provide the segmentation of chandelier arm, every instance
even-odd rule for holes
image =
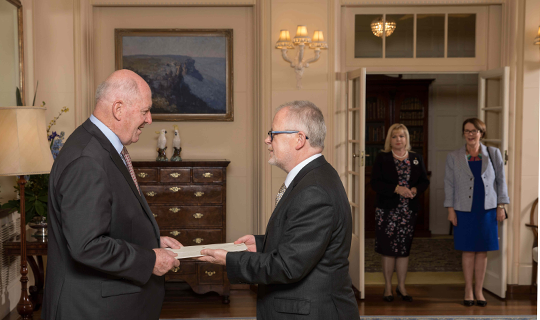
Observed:
[[[295,65],[294,62],[290,60],[287,54],[288,50],[286,48],[282,48],[281,50],[283,59],[287,62],[289,62],[292,68],[293,67],[294,69]]]
[[[318,61],[320,57],[320,49],[315,49],[314,56],[314,57],[308,60],[303,61],[302,63],[306,68],[309,67],[309,63],[312,63]]]

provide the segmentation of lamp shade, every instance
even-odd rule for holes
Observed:
[[[281,49],[290,49],[294,48],[293,43],[292,43],[290,38],[290,34],[288,30],[283,29],[283,30],[280,31],[280,35],[278,40],[276,44],[276,48]]]
[[[294,43],[296,44],[303,43],[307,43],[311,42],[311,38],[309,38],[307,28],[305,25],[298,25],[296,34],[293,40]]]
[[[540,45],[540,27],[539,27],[537,36],[534,40],[533,44],[538,45]]]
[[[45,114],[46,109],[42,107],[0,107],[0,176],[28,175],[49,173],[53,163],[53,159],[47,137]]]
[[[314,33],[312,40],[312,41],[309,46],[313,49],[327,49],[328,47],[328,45],[324,40],[323,32],[320,30],[316,30]]]

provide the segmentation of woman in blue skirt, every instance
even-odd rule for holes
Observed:
[[[487,263],[487,251],[499,250],[498,235],[498,221],[502,222],[505,218],[505,209],[504,205],[509,203],[502,156],[498,148],[487,147],[479,141],[485,136],[486,130],[485,123],[476,118],[470,118],[463,122],[462,130],[466,143],[463,147],[448,154],[446,163],[445,182],[445,199],[444,206],[448,208],[448,220],[454,225],[454,239],[455,249],[462,251],[462,264],[465,281],[465,289],[464,306],[472,306],[476,296],[476,304],[483,307],[487,304],[482,291]],[[473,277],[475,281],[473,287]]]

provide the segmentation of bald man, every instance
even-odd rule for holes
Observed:
[[[76,129],[68,139],[54,163],[50,176],[49,190],[48,225],[49,232],[48,259],[42,317],[47,320],[72,319],[145,319],[158,319],[164,296],[164,280],[162,276],[170,269],[179,266],[177,255],[163,248],[181,248],[181,244],[173,238],[160,237],[159,229],[147,203],[139,188],[129,155],[125,146],[137,142],[144,126],[151,123],[151,89],[141,77],[129,70],[119,70],[110,75],[97,89],[95,111],[88,120]]]

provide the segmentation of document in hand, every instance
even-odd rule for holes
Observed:
[[[178,254],[175,258],[177,259],[181,259],[195,257],[201,257],[204,256],[200,254],[201,250],[206,249],[221,249],[225,250],[229,252],[233,252],[246,251],[248,247],[243,243],[239,244],[229,243],[223,243],[221,244],[198,245],[192,246],[188,246],[178,249],[165,248],[168,250],[170,250]]]

